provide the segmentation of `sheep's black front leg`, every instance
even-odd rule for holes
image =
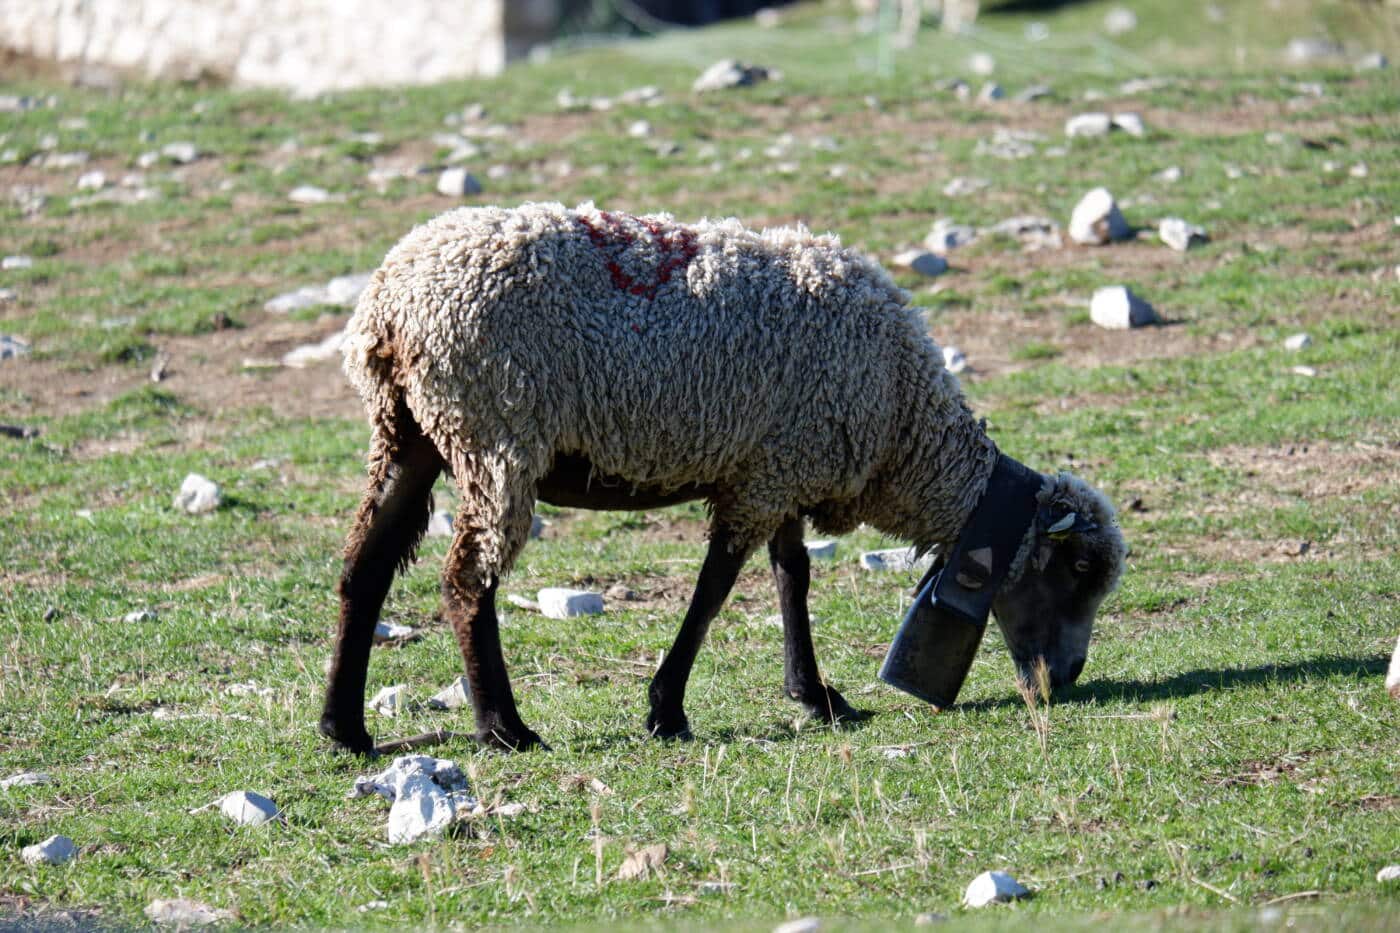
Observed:
[[[432,443],[420,434],[407,413],[401,413],[401,435],[376,437],[381,453],[372,466],[370,485],[349,534],[342,576],[339,584],[340,612],[337,636],[319,729],[340,748],[364,755],[373,751],[373,742],[364,722],[364,692],[374,629],[396,569],[409,560],[429,521],[432,487],[443,465]]]
[[[784,628],[784,688],[788,697],[801,703],[810,715],[827,722],[860,719],[862,715],[848,704],[836,690],[823,682],[819,672],[811,637],[808,597],[810,581],[810,560],[803,542],[803,524],[799,517],[787,519],[768,543],[770,561],[778,593]]]
[[[683,707],[686,685],[696,656],[710,624],[730,592],[748,555],[747,550],[731,550],[734,541],[723,527],[716,527],[689,607],[673,646],[653,678],[649,690],[650,710],[646,723],[647,731],[655,737],[689,739],[691,734]]]

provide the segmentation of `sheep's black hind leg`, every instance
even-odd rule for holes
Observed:
[[[713,532],[706,557],[689,607],[673,646],[653,678],[649,690],[650,710],[646,723],[647,731],[655,737],[689,739],[691,734],[683,707],[685,689],[692,666],[711,622],[730,592],[748,555],[747,550],[733,549],[733,540],[721,525]]]
[[[784,688],[788,697],[801,703],[810,715],[827,722],[861,719],[863,715],[849,705],[835,689],[824,683],[819,673],[811,637],[808,597],[810,581],[810,560],[803,542],[803,526],[801,518],[794,517],[786,520],[770,540],[768,546],[770,561],[778,593],[784,628]]]
[[[359,508],[347,541],[343,571],[339,584],[340,614],[337,635],[319,729],[339,747],[363,755],[373,751],[373,743],[364,722],[364,693],[373,632],[396,569],[409,561],[429,521],[432,487],[442,468],[442,460],[432,443],[423,436],[409,414],[401,409],[393,425],[379,425],[372,450],[369,488]]]

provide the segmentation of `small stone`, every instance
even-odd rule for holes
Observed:
[[[1107,12],[1104,19],[1104,28],[1107,33],[1114,36],[1121,35],[1136,29],[1138,22],[1137,16],[1132,10],[1125,7],[1115,7]]]
[[[1123,131],[1135,137],[1141,137],[1145,135],[1145,126],[1141,116],[1134,112],[1114,113],[1111,119],[1112,127]]]
[[[26,341],[17,337],[0,334],[0,361],[25,356],[31,352],[31,345]]]
[[[549,618],[562,619],[584,615],[602,614],[604,610],[604,602],[601,594],[566,588],[545,588],[538,591],[537,597],[541,613]]]
[[[1068,231],[1071,241],[1085,245],[1100,245],[1129,238],[1133,231],[1121,213],[1111,193],[1106,188],[1100,187],[1088,192],[1075,207],[1071,216]]]
[[[968,361],[963,351],[956,347],[946,345],[942,350],[945,369],[954,374],[964,373],[968,366]]]
[[[1284,344],[1285,348],[1291,351],[1300,351],[1311,346],[1312,342],[1310,335],[1304,332],[1291,335],[1285,339]]]
[[[809,559],[827,561],[834,560],[837,552],[837,545],[835,541],[814,541],[804,543]]]
[[[505,598],[507,603],[517,608],[527,611],[536,612],[540,611],[539,603],[535,601],[515,593],[507,593]]]
[[[236,824],[246,826],[258,826],[279,818],[279,812],[275,803],[270,799],[254,792],[236,791],[221,797],[217,802],[222,813]]]
[[[381,620],[376,623],[373,635],[373,643],[378,644],[394,642],[399,643],[415,639],[417,632],[412,626]]]
[[[453,516],[451,512],[446,510],[436,510],[431,515],[425,535],[430,538],[445,537],[453,537]]]
[[[1178,252],[1185,252],[1193,246],[1207,242],[1208,236],[1203,228],[1176,217],[1167,217],[1160,222],[1158,234],[1162,242]]]
[[[814,917],[805,917],[783,922],[773,929],[772,933],[814,933],[821,929],[821,923],[819,919]]]
[[[0,780],[0,790],[7,790],[17,787],[37,786],[52,783],[53,779],[51,775],[45,772],[22,772]]]
[[[1315,367],[1303,365],[1293,366],[1291,370],[1293,374],[1308,378],[1316,377],[1318,372]]]
[[[299,346],[287,352],[281,359],[282,365],[291,368],[305,368],[316,363],[340,358],[346,336],[344,331],[336,331],[317,343]]]
[[[1016,881],[1010,874],[1000,870],[984,872],[976,877],[968,886],[963,897],[963,902],[967,907],[978,908],[995,903],[1004,903],[1029,896],[1030,892]]]
[[[294,291],[285,293],[277,296],[264,303],[263,309],[270,313],[287,313],[331,303],[327,290],[321,286],[305,286]]]
[[[1389,64],[1387,56],[1380,52],[1373,52],[1365,55],[1356,61],[1355,66],[1356,70],[1360,71],[1373,70],[1380,70],[1388,68]]]
[[[192,514],[201,514],[215,511],[221,505],[221,490],[217,484],[197,473],[191,473],[186,476],[173,500],[173,506],[177,509]]]
[[[982,102],[992,102],[1001,100],[1005,98],[1005,94],[1004,90],[1000,84],[994,82],[990,82],[983,85],[978,94],[978,100]]]
[[[926,912],[916,915],[914,922],[914,926],[926,926],[937,925],[946,922],[948,918],[945,915],[933,912]]]
[[[941,190],[946,197],[959,197],[977,193],[989,187],[991,182],[982,178],[971,178],[959,176],[948,181]]]
[[[635,138],[644,138],[649,137],[652,133],[652,127],[649,121],[643,120],[638,120],[629,125],[628,130],[628,136]]]
[[[1156,323],[1157,319],[1154,309],[1125,286],[1111,286],[1096,290],[1091,300],[1090,315],[1094,323],[1106,329],[1133,329]]]
[[[989,76],[995,72],[997,64],[993,56],[985,52],[977,52],[970,56],[967,63],[969,70],[976,75],[985,77]]]
[[[860,563],[865,569],[877,571],[904,571],[923,568],[932,564],[933,556],[928,553],[919,558],[914,548],[900,548],[863,552],[860,556]]]
[[[479,194],[483,190],[481,184],[470,172],[462,168],[450,168],[444,170],[439,176],[436,185],[436,189],[440,194],[450,197],[464,197]]]
[[[10,255],[3,258],[0,262],[0,270],[8,271],[19,270],[26,270],[32,268],[33,264],[33,258],[25,255]]]
[[[159,154],[178,164],[187,164],[195,161],[202,155],[192,142],[173,142],[162,147]]]
[[[926,277],[935,277],[947,271],[948,265],[946,259],[927,250],[908,250],[897,255],[892,259],[895,265],[912,271]]]
[[[471,698],[470,684],[464,676],[458,676],[446,687],[428,699],[427,706],[434,709],[447,710],[462,708],[470,704]]]
[[[758,84],[764,81],[778,77],[777,73],[765,67],[748,65],[731,59],[724,59],[714,63],[701,74],[692,85],[692,91],[699,93]]]
[[[80,190],[100,190],[107,186],[107,179],[105,173],[101,171],[86,172],[79,176],[76,187]]]
[[[1306,63],[1333,58],[1341,55],[1343,50],[1340,44],[1330,39],[1306,37],[1292,39],[1287,45],[1287,56],[1296,63]]]
[[[1153,177],[1158,181],[1171,184],[1180,181],[1183,176],[1183,172],[1181,168],[1177,166],[1170,166],[1158,172]]]
[[[1400,865],[1389,865],[1380,869],[1376,876],[1377,883],[1384,883],[1400,881]]]
[[[944,255],[955,248],[967,245],[973,242],[977,236],[976,230],[968,225],[955,223],[945,218],[938,218],[922,242],[925,248],[937,255]]]
[[[1397,644],[1390,663],[1385,683],[1386,690],[1392,698],[1400,700],[1400,640],[1397,640]]]
[[[212,907],[201,902],[183,898],[153,900],[144,910],[145,915],[155,924],[168,924],[181,928],[193,926],[205,926],[231,920],[235,917],[231,910]]]
[[[383,716],[393,718],[401,711],[406,708],[408,701],[406,685],[392,685],[381,688],[370,700],[366,706]]]
[[[1350,167],[1348,174],[1354,178],[1363,178],[1367,177],[1369,173],[1368,166],[1363,162],[1358,162]]]
[[[291,190],[288,195],[288,199],[294,203],[305,204],[317,204],[324,203],[330,199],[331,195],[326,189],[311,185],[301,185]]]
[[[1107,135],[1113,127],[1113,119],[1108,113],[1100,112],[1089,112],[1075,115],[1065,122],[1064,132],[1067,137],[1094,137]]]
[[[148,622],[153,622],[158,620],[158,614],[155,610],[147,609],[142,609],[127,613],[123,618],[123,622],[129,624],[134,624]]]
[[[1023,89],[1013,96],[1013,101],[1020,103],[1029,103],[1050,96],[1053,92],[1051,86],[1044,84],[1034,84]]]
[[[25,847],[21,851],[21,857],[26,864],[33,865],[44,864],[58,866],[70,861],[77,853],[76,846],[70,838],[62,835],[54,835],[40,843]]]

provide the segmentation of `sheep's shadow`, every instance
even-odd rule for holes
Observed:
[[[1308,679],[1326,679],[1339,676],[1356,679],[1383,675],[1388,660],[1381,657],[1354,657],[1322,656],[1288,663],[1238,668],[1200,669],[1182,672],[1162,680],[1098,680],[1056,690],[1054,697],[1055,705],[1116,703],[1137,704],[1183,698],[1211,691],[1247,688],[1271,682],[1296,682]],[[1022,706],[1024,702],[1018,695],[975,701],[961,705],[965,711],[993,710],[1009,706]]]
[[[874,711],[857,709],[860,718],[844,720],[835,725],[808,718],[799,724],[800,716],[785,719],[778,718],[745,726],[723,726],[712,729],[698,728],[691,739],[656,739],[640,731],[612,731],[593,734],[570,743],[569,750],[575,752],[602,752],[613,751],[626,746],[637,746],[647,743],[659,743],[676,749],[695,748],[718,744],[734,745],[748,743],[763,745],[785,743],[824,732],[850,733],[864,728],[875,716]]]

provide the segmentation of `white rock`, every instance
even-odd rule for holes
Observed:
[[[953,346],[943,346],[942,353],[945,367],[950,373],[958,374],[966,370],[968,365],[967,359],[963,351]]]
[[[878,571],[902,571],[925,568],[932,563],[933,557],[930,553],[916,559],[916,551],[912,548],[891,549],[863,552],[860,557],[860,563],[866,569]]]
[[[1350,167],[1348,174],[1354,178],[1364,178],[1368,176],[1369,172],[1368,166],[1363,162],[1358,162]]]
[[[270,313],[285,313],[331,303],[326,287],[320,286],[305,286],[294,291],[282,294],[266,302],[263,306],[264,310]]]
[[[1120,35],[1131,31],[1137,27],[1138,23],[1137,16],[1132,10],[1125,7],[1115,7],[1106,14],[1104,20],[1104,30],[1111,35]]]
[[[1285,348],[1291,351],[1299,351],[1311,346],[1312,342],[1310,335],[1304,332],[1300,332],[1289,336],[1285,339],[1284,344]]]
[[[1127,286],[1110,286],[1096,290],[1091,300],[1090,313],[1093,322],[1107,329],[1125,329],[1136,328],[1156,323],[1156,314],[1151,305],[1137,296]]]
[[[327,202],[331,197],[330,192],[323,188],[312,185],[301,185],[291,190],[288,195],[288,199],[294,203],[305,204],[318,204]]]
[[[416,630],[410,626],[382,620],[376,623],[373,636],[373,640],[376,644],[394,641],[402,641],[411,638],[416,635]]]
[[[432,538],[453,536],[453,514],[446,510],[436,510],[431,515],[425,536]]]
[[[52,865],[61,865],[71,860],[77,853],[76,846],[70,838],[62,835],[54,835],[40,843],[25,847],[21,851],[21,856],[24,862],[31,865],[45,864]]]
[[[628,128],[628,135],[634,138],[642,138],[649,137],[652,133],[652,127],[648,120],[636,120]]]
[[[201,902],[183,898],[153,900],[145,909],[144,913],[153,923],[174,925],[180,928],[211,925],[233,919],[234,915],[230,910],[212,907]]]
[[[422,838],[438,835],[458,818],[458,813],[474,811],[479,803],[467,793],[466,779],[453,761],[421,755],[410,755],[397,758],[390,767],[378,775],[357,778],[350,794],[352,798],[378,794],[394,802],[388,819],[388,837],[391,844],[407,844]]]
[[[17,787],[37,786],[52,783],[53,779],[51,775],[45,772],[22,772],[0,780],[0,790],[6,790]]]
[[[979,908],[994,903],[1003,903],[1028,896],[1030,892],[1016,881],[1011,875],[1003,871],[987,871],[979,875],[968,885],[962,901],[967,907]]]
[[[25,356],[31,352],[31,345],[23,339],[10,335],[0,335],[0,361]]]
[[[1379,70],[1388,68],[1389,64],[1387,56],[1380,52],[1373,52],[1365,55],[1358,59],[1355,65],[1356,70],[1364,71],[1367,70]]]
[[[968,225],[955,223],[945,218],[937,218],[922,244],[934,254],[943,255],[955,248],[971,244],[976,238],[977,234],[975,229]]]
[[[991,185],[988,180],[980,178],[971,178],[959,176],[951,179],[943,186],[942,191],[946,197],[957,197],[974,194],[987,188]]]
[[[1174,250],[1181,252],[1187,251],[1190,247],[1206,242],[1208,238],[1206,232],[1203,228],[1176,217],[1168,217],[1161,220],[1158,233],[1161,241]]]
[[[694,92],[701,93],[743,86],[753,85],[778,76],[775,72],[762,66],[750,66],[731,59],[725,59],[716,62],[706,69],[696,80],[691,87]]]
[[[1330,39],[1303,37],[1293,39],[1288,43],[1287,50],[1288,57],[1293,61],[1299,63],[1313,62],[1331,58],[1341,55],[1343,51],[1341,45]]]
[[[1113,125],[1113,119],[1108,113],[1100,112],[1089,112],[1075,115],[1068,119],[1064,126],[1064,132],[1067,137],[1092,137],[1108,135]]]
[[[995,72],[997,64],[993,56],[985,52],[977,52],[970,56],[967,63],[968,69],[975,74],[983,77],[988,76]]]
[[[401,711],[406,708],[408,700],[406,685],[392,685],[381,688],[368,702],[368,707],[383,716],[393,718]]]
[[[991,102],[1001,100],[1005,98],[1005,93],[1000,84],[994,82],[990,82],[983,85],[978,94],[978,100],[982,102]]]
[[[191,473],[186,476],[173,500],[173,507],[191,514],[201,514],[215,511],[221,504],[221,490],[217,484],[197,473]]]
[[[541,611],[547,618],[562,619],[577,616],[599,614],[604,613],[604,602],[601,594],[566,588],[545,588],[538,591],[537,598]]]
[[[0,262],[0,270],[8,271],[17,270],[26,270],[32,268],[33,264],[33,259],[25,255],[10,255],[3,258]]]
[[[926,277],[934,277],[942,274],[948,270],[948,264],[946,259],[932,252],[924,250],[908,250],[893,257],[893,263],[897,266],[908,269]]]
[[[346,307],[353,307],[368,284],[372,276],[372,272],[366,272],[343,275],[333,278],[325,285],[325,294],[329,303]]]
[[[834,560],[836,556],[837,546],[835,541],[813,541],[804,543],[809,559],[826,561]]]
[[[1387,691],[1391,697],[1400,700],[1400,640],[1397,640],[1397,644],[1390,663],[1385,683]]]
[[[1400,865],[1389,865],[1380,869],[1376,876],[1377,883],[1384,883],[1396,881],[1400,881]]]
[[[1024,88],[1013,97],[1014,101],[1020,103],[1026,103],[1035,101],[1050,96],[1053,92],[1051,86],[1044,84],[1034,84]]]
[[[1183,172],[1181,168],[1177,166],[1170,166],[1158,172],[1153,177],[1157,180],[1166,183],[1175,183],[1181,180],[1183,176]]]
[[[1292,367],[1291,372],[1297,375],[1309,378],[1316,377],[1318,372],[1315,367],[1302,365]]]
[[[336,331],[317,343],[299,346],[287,352],[281,359],[283,365],[290,368],[304,368],[316,363],[340,358],[346,336],[344,331]]]
[[[430,708],[436,709],[449,710],[461,708],[470,704],[471,692],[469,683],[464,676],[458,676],[446,687],[428,699],[427,704]]]
[[[105,173],[101,171],[96,170],[94,171],[86,172],[79,176],[76,187],[80,190],[100,190],[107,186],[107,179]]]
[[[196,161],[200,156],[200,152],[192,142],[174,142],[161,147],[160,154],[174,162],[181,164],[186,164]]]
[[[142,609],[130,612],[124,615],[123,622],[127,624],[135,624],[145,622],[152,622],[158,620],[158,615],[156,611],[148,609]]]
[[[1128,238],[1133,231],[1121,213],[1111,193],[1106,188],[1100,187],[1087,192],[1072,212],[1068,230],[1071,240],[1079,244],[1098,245]]]
[[[236,824],[246,826],[258,826],[278,818],[279,812],[275,803],[270,799],[254,792],[236,791],[219,798],[217,802],[222,813]]]
[[[18,294],[14,289],[8,288],[0,288],[0,304],[17,300]],[[13,339],[0,336],[0,341],[8,339]]]
[[[479,181],[469,172],[463,168],[447,168],[440,174],[436,184],[436,189],[440,194],[450,197],[464,197],[481,193],[483,189]]]
[[[815,933],[822,928],[819,918],[812,917],[805,917],[782,922],[773,929],[772,933]]]
[[[1141,137],[1145,135],[1145,125],[1141,116],[1134,112],[1114,113],[1111,119],[1112,127],[1123,131],[1135,137]]]

